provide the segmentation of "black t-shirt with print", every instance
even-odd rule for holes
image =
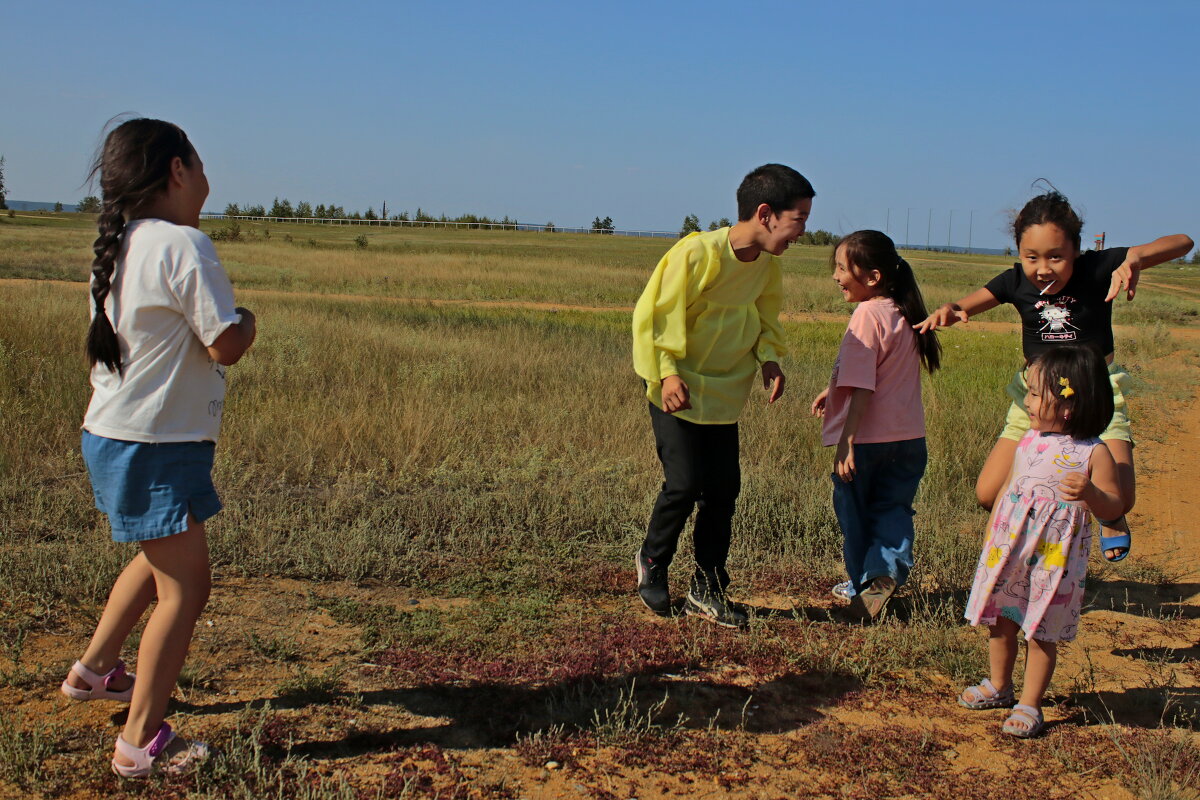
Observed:
[[[1114,344],[1111,320],[1112,304],[1104,301],[1110,287],[1112,274],[1125,260],[1128,248],[1113,248],[1100,251],[1085,251],[1075,260],[1071,279],[1057,292],[1039,295],[1039,288],[1027,278],[1020,263],[989,281],[985,286],[1000,303],[1012,303],[1019,312],[1022,322],[1022,345],[1027,363],[1051,347],[1062,344],[1081,344],[1096,346],[1104,356],[1114,351]]]

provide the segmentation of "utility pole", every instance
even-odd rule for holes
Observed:
[[[931,235],[932,209],[930,209],[929,212],[927,224],[927,240],[926,247],[927,251],[930,247]]]
[[[970,253],[971,249],[973,229],[973,217],[975,211],[971,210],[970,215],[969,230],[968,239],[967,252]]]
[[[890,206],[887,211],[887,215],[885,225],[885,234],[890,235]]]
[[[911,208],[908,208],[906,212],[905,247],[909,247],[909,223],[911,212]]]
[[[952,208],[949,213],[948,229],[947,238],[947,248],[951,247],[951,237],[953,214]]]

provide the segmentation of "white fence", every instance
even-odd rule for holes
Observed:
[[[663,238],[679,238],[678,232],[645,230],[597,230],[590,228],[540,225],[524,223],[476,222],[455,222],[451,221],[378,219],[374,220],[339,218],[283,217],[232,215],[212,213],[202,213],[200,218],[209,219],[243,220],[261,223],[339,225],[385,227],[427,227],[525,231],[549,233],[570,233],[600,235],[606,234],[636,237]]]

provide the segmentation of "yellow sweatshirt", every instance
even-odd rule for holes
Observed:
[[[758,367],[767,361],[777,361],[786,351],[778,318],[782,299],[782,274],[778,257],[765,253],[753,262],[739,262],[729,243],[729,227],[714,231],[689,234],[674,245],[659,261],[633,313],[633,356],[635,372],[647,381],[647,398],[661,409],[661,381],[676,374],[689,386],[691,407],[674,415],[697,424],[735,423],[752,387]]]

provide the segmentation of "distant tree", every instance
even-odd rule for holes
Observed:
[[[77,207],[77,211],[84,213],[99,213],[101,209],[101,203],[98,197],[90,195],[81,200]]]
[[[426,214],[420,207],[418,207],[414,216],[414,220],[420,222],[431,222],[435,219],[430,215]]]
[[[224,211],[224,215],[228,217],[233,217],[240,216],[242,213],[240,207],[235,203],[228,203]]]
[[[700,231],[699,219],[697,215],[686,215],[683,222],[679,235],[681,238],[691,233]]]
[[[827,231],[821,230],[806,232],[799,240],[803,244],[822,246],[837,245],[842,238]]]
[[[60,202],[55,202],[53,210],[58,213],[63,211],[63,204]]]
[[[548,221],[543,228],[543,231],[549,233],[554,233],[558,230],[555,225],[552,221]]]
[[[363,218],[367,220],[377,220],[378,218],[372,207],[368,207],[368,209]]]
[[[286,198],[281,201],[277,196],[268,215],[269,217],[289,218],[295,215],[292,205]]]
[[[388,220],[387,205],[386,201],[384,201],[381,208],[380,217],[383,220]]]
[[[7,210],[8,208],[6,201],[6,188],[4,176],[4,172],[5,160],[4,156],[0,155],[0,210]]]
[[[319,204],[314,211],[314,214],[316,218],[322,219],[327,217],[327,212],[326,208],[323,204]]]
[[[261,218],[266,216],[266,210],[262,204],[251,206],[247,206],[243,211],[243,215],[253,217]]]
[[[301,201],[296,205],[295,212],[295,216],[298,218],[309,218],[313,217],[313,210],[311,204],[306,201]]]
[[[403,211],[394,218],[398,221],[405,222],[409,222],[409,216],[407,211]]]
[[[349,219],[358,220],[362,220],[362,215],[356,210],[353,214],[349,216]]]
[[[594,219],[591,227],[592,231],[604,234],[611,235],[614,230],[613,218],[606,216],[602,221],[598,216]]]
[[[1191,260],[1191,264],[1196,265],[1200,265],[1200,248],[1196,248],[1196,249],[1193,253]]]
[[[723,227],[729,227],[733,224],[727,217],[723,217],[719,220],[713,221],[709,223],[708,230],[713,231]]]

